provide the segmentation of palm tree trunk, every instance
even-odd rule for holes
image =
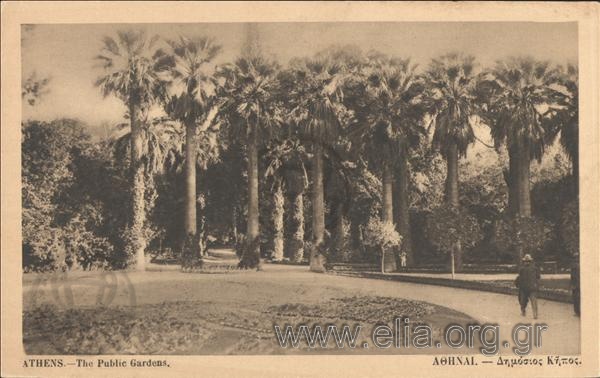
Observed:
[[[234,242],[234,245],[237,245],[238,241],[238,235],[237,224],[238,220],[237,211],[237,204],[232,205],[232,230]]]
[[[519,145],[520,148],[519,153],[518,168],[518,193],[519,215],[523,217],[531,217],[530,184],[530,156],[529,145],[527,141],[522,141]]]
[[[293,262],[301,262],[304,258],[304,209],[303,192],[295,193],[292,202],[292,215],[290,224],[292,237],[287,246],[288,250],[288,255]]]
[[[195,124],[189,121],[186,125],[185,158],[186,207],[184,223],[185,235],[195,237],[197,228],[196,219],[196,144],[194,139],[195,129]]]
[[[259,227],[259,203],[258,180],[258,162],[257,139],[256,130],[253,130],[249,138],[248,149],[248,163],[247,167],[248,185],[248,204],[247,223],[246,242],[248,247],[240,262],[240,266],[247,268],[260,268],[261,263],[260,258]]]
[[[284,197],[282,187],[279,183],[276,188],[273,199],[274,204],[273,215],[274,239],[274,243],[273,260],[277,261],[281,261],[284,256]]]
[[[519,206],[518,201],[518,184],[519,176],[518,169],[519,171],[518,158],[518,150],[515,145],[510,144],[508,148],[509,162],[509,169],[507,173],[505,173],[505,180],[507,184],[508,190],[508,206],[507,210],[510,215],[514,215],[518,213]]]
[[[392,188],[393,180],[393,174],[390,166],[390,162],[386,159],[383,163],[382,181],[383,185],[383,194],[382,192],[383,207],[382,220],[385,222],[393,222],[393,192]]]
[[[324,256],[318,252],[319,248],[324,240],[325,227],[324,218],[324,199],[323,176],[323,154],[322,145],[318,142],[314,144],[313,180],[312,202],[313,212],[313,243],[310,260],[310,270],[316,272],[324,272],[325,270],[324,266],[325,260]]]
[[[454,207],[459,207],[458,176],[458,150],[457,146],[455,142],[450,142],[448,149],[446,152],[447,172],[446,183],[446,199],[447,203]]]
[[[206,222],[205,211],[206,205],[205,200],[203,196],[198,196],[196,201],[199,212],[199,216],[197,218],[197,242],[199,255],[201,258],[208,255],[207,241],[206,228]]]
[[[303,192],[295,193],[292,203],[292,222],[291,220],[292,238],[288,245],[289,255],[292,261],[298,263],[302,261],[304,257],[304,209]]]
[[[446,201],[452,208],[458,209],[459,205],[458,176],[458,150],[456,142],[451,142],[448,148],[446,157],[447,165],[446,192]],[[454,254],[451,259],[451,263],[457,271],[460,271],[461,267],[455,265],[456,261],[462,261],[462,252],[461,243],[457,242]]]
[[[402,241],[401,250],[406,253],[407,262],[407,266],[412,266],[413,264],[412,244],[411,239],[409,212],[409,191],[408,187],[409,183],[409,173],[406,153],[402,152],[398,161],[398,167],[396,171],[396,180],[394,180],[394,219],[399,232],[402,237]]]
[[[132,189],[132,210],[131,233],[130,247],[135,254],[136,270],[145,270],[145,253],[146,241],[144,235],[145,211],[145,202],[144,198],[145,188],[144,168],[142,160],[143,148],[143,139],[142,130],[138,122],[138,106],[131,101],[129,107],[131,134],[131,167]]]
[[[386,158],[383,163],[382,181],[383,185],[382,202],[383,200],[382,218],[383,222],[389,222],[393,223],[394,219],[393,204],[393,172],[390,166],[390,161]],[[397,267],[396,260],[393,249],[388,250],[390,251],[382,251],[382,259],[386,260],[386,265],[381,267],[387,271],[395,271]]]

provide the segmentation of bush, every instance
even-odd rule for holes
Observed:
[[[426,218],[425,224],[426,229],[425,232],[429,241],[436,250],[446,256],[450,256],[453,251],[456,252],[455,257],[456,269],[461,269],[463,251],[468,251],[477,245],[482,239],[482,234],[480,226],[475,216],[463,209],[458,209],[446,204],[434,209]]]
[[[369,221],[365,230],[365,243],[366,245],[384,250],[391,248],[400,246],[402,238],[395,228],[394,224],[391,222],[383,222],[373,216]]]
[[[70,221],[65,228],[63,233],[66,256],[65,260],[70,269],[79,267],[85,270],[89,270],[93,268],[107,268],[110,264],[111,259],[113,256],[113,247],[106,238],[97,236],[92,232],[86,229],[84,222],[78,215]]]
[[[381,265],[382,273],[385,269],[384,265],[385,255],[388,253],[394,248],[401,246],[402,237],[396,230],[395,225],[391,222],[384,222],[373,216],[369,221],[365,229],[365,244],[375,249],[381,257]]]
[[[563,214],[562,208],[568,204],[568,200],[577,195],[574,192],[574,181],[572,176],[567,176],[555,181],[547,179],[538,182],[533,186],[531,194],[532,213],[537,216],[548,220],[556,224],[560,223],[561,218]]]
[[[23,268],[25,272],[35,271],[40,272],[52,271],[60,269],[65,271],[68,267],[65,261],[66,253],[63,234],[60,229],[49,227],[37,228],[38,232],[23,243]]]
[[[579,200],[573,200],[564,207],[561,216],[558,231],[563,251],[570,256],[572,256],[576,253],[579,253],[580,248],[579,243],[580,230],[579,227]]]
[[[549,243],[553,238],[552,234],[554,226],[551,222],[537,217],[509,217],[505,216],[496,222],[491,242],[500,258],[506,261],[511,260],[518,263],[522,254],[531,254],[535,259],[539,261],[543,260],[544,253]]]
[[[74,218],[63,228],[50,227],[37,230],[39,231],[34,238],[29,238],[28,242],[23,245],[23,268],[25,272],[36,271],[43,272],[47,271],[79,269],[87,270],[110,267],[109,261],[113,256],[114,247],[105,238],[96,236],[93,232],[86,229],[80,218]]]
[[[23,240],[23,270],[28,271],[42,271],[120,267],[120,259],[115,254],[115,244],[121,237],[117,230],[123,222],[123,207],[118,195],[122,188],[114,184],[119,182],[119,171],[114,169],[105,143],[92,143],[81,121],[60,119],[49,123],[33,121],[23,124],[22,154]]]

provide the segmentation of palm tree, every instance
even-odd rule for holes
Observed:
[[[458,163],[459,157],[466,156],[468,146],[474,141],[475,137],[471,122],[471,117],[474,113],[475,108],[474,99],[474,91],[476,84],[476,77],[474,73],[474,57],[451,53],[437,59],[433,59],[426,73],[427,86],[429,92],[427,97],[430,102],[430,107],[432,124],[435,128],[433,139],[433,145],[440,150],[447,163],[447,172],[445,189],[446,201],[451,207],[459,207],[459,195],[458,184],[459,180]]]
[[[303,161],[304,148],[296,138],[289,138],[273,145],[266,156],[268,163],[265,176],[271,179],[274,205],[273,216],[273,223],[275,232],[273,260],[282,260],[284,256],[284,190],[293,195],[292,206],[292,217],[294,221],[294,229],[292,233],[292,239],[288,245],[288,253],[294,262],[300,262],[303,258],[304,230],[303,224],[304,220],[303,213],[303,192],[308,183]]]
[[[379,53],[370,53],[369,62],[364,71],[366,90],[366,113],[364,120],[367,127],[369,148],[375,151],[371,155],[377,157],[382,167],[383,208],[382,217],[383,222],[398,222],[397,226],[405,242],[409,235],[408,181],[409,177],[408,166],[408,154],[410,149],[417,144],[425,131],[421,123],[424,113],[422,102],[423,83],[415,73],[416,64],[412,66],[409,59],[389,58]],[[403,243],[403,250],[407,252],[408,263],[412,263],[412,255],[407,243]]]
[[[313,247],[310,258],[310,271],[324,272],[324,256],[318,252],[322,246],[325,233],[325,220],[323,176],[323,145],[327,143],[333,143],[339,130],[349,117],[348,110],[342,105],[342,85],[346,76],[343,65],[324,55],[319,55],[313,59],[294,60],[291,64],[291,85],[287,85],[289,100],[293,105],[291,112],[293,120],[303,128],[303,132],[312,140],[312,202],[313,212],[312,216],[313,242]]]
[[[166,98],[164,109],[171,118],[180,122],[185,126],[185,160],[186,208],[184,221],[185,237],[194,240],[194,245],[199,246],[195,239],[197,232],[197,204],[198,200],[196,192],[197,138],[197,134],[209,132],[212,119],[216,116],[218,108],[214,91],[215,84],[210,74],[212,62],[221,49],[210,37],[199,37],[191,38],[181,37],[177,40],[167,42],[171,49],[168,53],[161,52],[160,66],[168,73],[167,79],[174,94]],[[205,251],[194,251],[194,255],[200,255]],[[203,123],[203,127],[200,131],[198,125]]]
[[[286,147],[284,143],[276,143],[269,148],[266,158],[268,163],[265,173],[265,177],[272,180],[271,191],[273,194],[273,209],[272,218],[274,230],[273,247],[273,254],[272,259],[276,261],[281,261],[284,256],[284,206],[285,200],[283,192],[283,161]]]
[[[128,243],[130,248],[136,256],[136,267],[139,271],[144,269],[145,261],[144,253],[146,245],[144,234],[144,222],[146,217],[144,199],[145,188],[143,155],[144,149],[144,132],[140,122],[140,113],[148,109],[163,92],[163,87],[157,73],[154,55],[154,47],[158,39],[157,37],[148,38],[143,31],[118,31],[116,39],[108,36],[104,37],[102,52],[96,58],[104,70],[104,75],[97,80],[96,84],[105,96],[113,94],[123,101],[128,109],[131,133],[130,144],[131,157],[130,161],[132,192],[132,217],[130,225],[131,237]]]
[[[549,121],[555,126],[555,131],[560,131],[560,142],[572,164],[572,174],[576,191],[578,186],[579,173],[578,122],[579,124],[578,110],[579,106],[578,101],[578,71],[577,67],[569,64],[566,68],[561,68],[559,82],[562,88],[557,89],[557,107]]]
[[[260,268],[259,227],[258,178],[258,141],[269,138],[260,138],[261,134],[269,134],[281,121],[279,106],[273,95],[277,88],[277,80],[276,75],[278,68],[277,64],[256,54],[239,58],[233,65],[227,65],[219,69],[218,76],[224,81],[219,87],[221,97],[226,99],[222,112],[226,112],[230,124],[234,130],[233,134],[237,140],[245,144],[247,153],[248,199],[248,207],[246,245],[245,251],[241,258],[240,267],[249,268],[255,267]]]
[[[143,163],[144,173],[147,176],[157,173],[161,173],[170,167],[176,166],[178,158],[182,153],[181,143],[179,142],[182,138],[180,129],[168,119],[164,117],[153,118],[149,119],[148,114],[144,111],[139,117],[138,125],[141,129],[142,151],[141,155]],[[115,131],[110,138],[110,145],[112,146],[115,158],[118,162],[125,162],[130,164],[131,152],[131,140],[133,136],[131,129],[130,123],[126,122],[115,125]]]
[[[196,152],[195,166],[194,171],[199,168],[204,171],[211,165],[220,162],[223,148],[227,148],[219,139],[220,123],[217,117],[217,107],[213,107],[201,123],[196,126],[192,142],[195,146]],[[205,194],[197,194],[194,206],[201,212],[195,220],[196,233],[193,237],[189,235],[182,240],[182,264],[196,264],[207,252],[207,246],[205,230],[206,217],[202,212],[205,208]],[[164,117],[163,124],[177,131],[171,142],[171,149],[167,167],[178,173],[185,171],[187,181],[188,156],[186,152],[186,146],[189,140],[187,131],[180,121],[174,121],[168,117]],[[186,212],[189,208],[186,197]],[[194,193],[198,192],[195,186]],[[190,189],[186,185],[186,191]]]
[[[509,205],[516,214],[522,217],[531,217],[530,184],[530,163],[532,159],[541,160],[545,146],[548,142],[547,119],[556,113],[558,92],[555,86],[558,82],[557,70],[551,68],[549,63],[537,61],[531,58],[512,58],[498,62],[493,70],[485,75],[481,85],[483,96],[481,116],[490,127],[496,146],[506,144],[509,154],[509,184]],[[514,199],[510,199],[511,193]]]

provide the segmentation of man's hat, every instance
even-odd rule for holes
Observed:
[[[533,261],[533,259],[530,254],[525,254],[522,259],[523,262],[528,262]]]

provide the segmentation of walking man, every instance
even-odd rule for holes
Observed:
[[[522,259],[522,264],[519,270],[519,273],[515,281],[515,284],[519,290],[519,300],[522,316],[526,316],[526,308],[529,300],[530,300],[533,313],[533,318],[536,319],[538,314],[537,307],[537,294],[539,287],[540,272],[538,267],[533,262],[531,255],[527,254]]]

